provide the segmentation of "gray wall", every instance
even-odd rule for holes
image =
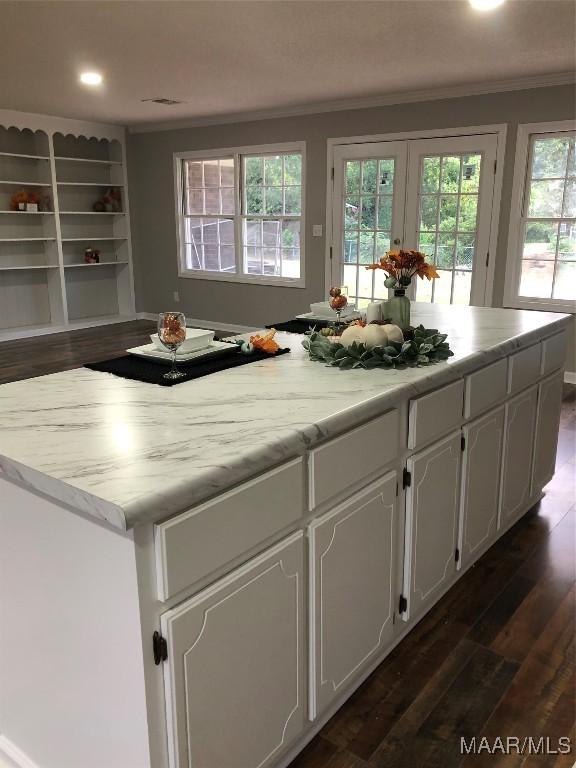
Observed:
[[[336,137],[506,123],[508,130],[496,261],[494,306],[502,306],[510,204],[517,127],[519,123],[572,119],[575,113],[575,94],[571,85],[443,100],[195,128],[187,128],[129,135],[128,158],[137,304],[138,311],[155,312],[174,306],[173,291],[179,290],[182,311],[193,318],[257,326],[286,319],[309,308],[310,301],[324,299],[324,267],[325,239],[311,237],[312,223],[325,225],[326,203],[326,139]],[[306,289],[263,286],[181,278],[177,274],[176,236],[172,153],[179,151],[279,142],[305,139],[307,146],[306,201]],[[572,340],[568,370],[576,370]]]

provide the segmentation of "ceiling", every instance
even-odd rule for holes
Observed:
[[[570,72],[574,69],[575,7],[573,0],[510,0],[492,12],[478,13],[464,0],[382,0],[377,2],[317,0],[209,0],[111,0],[63,2],[56,0],[0,0],[0,108],[125,124],[187,119],[204,120],[257,111],[286,110],[352,99],[368,99],[448,87],[471,88],[501,81]],[[77,83],[78,72],[92,68],[104,73],[105,85],[92,90]],[[180,100],[185,103],[168,107],[140,101],[158,96]]]

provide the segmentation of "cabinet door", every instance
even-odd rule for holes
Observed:
[[[405,595],[408,601],[408,609],[403,618],[416,615],[440,593],[454,576],[456,566],[455,553],[457,544],[460,492],[461,434],[459,430],[425,450],[408,459],[407,468],[411,474],[410,485],[407,490],[406,547],[410,555],[405,561]]]
[[[466,566],[472,561],[476,560],[495,538],[497,529],[504,422],[504,407],[500,407],[478,420],[464,427],[465,449],[463,457],[461,503],[462,508],[461,523],[460,558],[458,567]]]
[[[392,636],[396,590],[394,585],[397,519],[396,514],[396,473],[392,472],[310,525],[311,620],[311,661],[310,716],[311,720],[327,706],[368,662],[387,646]]]
[[[502,473],[499,528],[507,528],[519,517],[530,498],[531,488],[532,461],[537,397],[537,387],[533,387],[510,401],[506,405],[503,472]]]
[[[169,741],[170,768],[264,768],[275,762],[278,754],[302,731],[306,698],[304,685],[303,534],[298,532],[286,540],[162,617],[162,630],[168,644],[168,656],[164,671]]]
[[[541,382],[539,386],[533,473],[532,480],[532,494],[539,492],[552,478],[554,474],[562,400],[563,380],[563,374],[559,373]]]

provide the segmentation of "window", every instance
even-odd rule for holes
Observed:
[[[537,124],[530,126],[523,126],[519,129],[515,185],[511,218],[510,249],[512,260],[507,277],[507,305],[574,311],[576,298],[576,130],[557,130],[567,124],[550,124],[549,129]]]
[[[304,287],[303,220],[304,199],[303,188],[303,145],[299,143],[212,152],[193,152],[175,155],[178,209],[179,258],[180,276]]]

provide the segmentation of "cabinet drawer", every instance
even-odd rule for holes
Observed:
[[[566,332],[562,332],[542,342],[542,355],[541,374],[545,375],[559,369],[564,367],[566,356]]]
[[[493,405],[505,398],[507,391],[508,359],[503,359],[476,372],[466,377],[464,414],[466,418],[473,417],[485,411]]]
[[[451,384],[421,397],[410,402],[408,447],[413,448],[422,446],[434,439],[448,432],[462,423],[464,380],[459,380]]]
[[[508,393],[515,393],[527,387],[536,381],[540,375],[541,359],[541,344],[539,343],[514,354],[510,356],[509,360],[508,381]]]
[[[298,458],[182,514],[166,522],[155,525],[155,543],[159,600],[165,600],[240,556],[299,518],[304,510],[304,485],[303,458]]]
[[[311,451],[309,459],[309,510],[336,496],[386,467],[398,455],[399,443],[399,417],[397,409],[391,411]]]

